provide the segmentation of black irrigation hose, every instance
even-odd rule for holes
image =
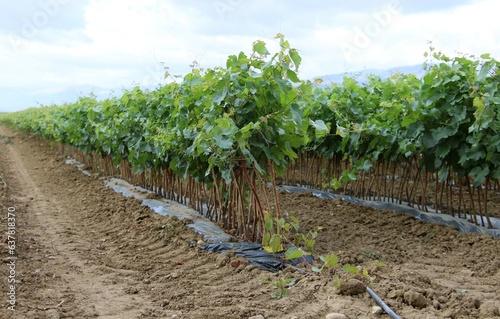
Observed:
[[[366,287],[367,292],[374,298],[377,303],[391,318],[396,319],[401,319],[401,317],[400,317],[389,308],[387,304],[386,304],[368,287]]]

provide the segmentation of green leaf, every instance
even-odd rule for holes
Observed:
[[[304,252],[301,250],[294,248],[289,248],[285,253],[285,257],[288,261],[289,260],[300,258],[304,256]]]
[[[444,143],[443,144],[439,144],[436,148],[436,156],[440,158],[444,158],[449,153],[451,149],[449,145]]]
[[[351,274],[358,274],[359,270],[356,266],[353,266],[349,264],[345,264],[343,267],[343,270]]]
[[[287,71],[287,76],[291,81],[295,83],[299,83],[300,81],[300,80],[297,75],[293,70],[289,69]]]
[[[285,94],[281,94],[280,96],[280,100],[283,105],[287,105],[297,100],[298,95],[298,91],[295,89],[291,89],[284,87],[282,88],[284,93],[285,92],[287,93]]]
[[[483,113],[485,106],[485,105],[482,98],[479,97],[475,97],[473,101],[473,105],[477,110],[478,114],[479,114]]]
[[[314,250],[314,245],[316,241],[315,239],[309,239],[308,241],[307,239],[305,244],[306,248],[309,252],[313,252]]]
[[[192,88],[203,83],[203,78],[200,76],[190,73],[191,74],[187,74],[184,78],[184,83],[188,85]]]
[[[344,170],[342,174],[342,181],[346,183],[348,182],[355,181],[357,180],[357,176],[354,172],[346,170]]]
[[[269,231],[271,231],[273,227],[273,221],[272,219],[269,219],[265,220],[265,225],[264,225],[266,230]]]
[[[408,116],[408,117],[403,118],[401,124],[402,127],[408,127],[413,123],[415,122],[415,118],[414,120],[413,118]]]
[[[143,143],[145,142],[141,143],[140,144],[140,145],[138,149],[140,152],[144,152],[151,153],[152,151],[151,145],[147,143]]]
[[[225,184],[230,184],[230,183],[232,180],[232,170],[230,169],[225,169],[221,171],[221,175],[224,180],[227,183]]]
[[[487,62],[483,64],[476,78],[477,83],[478,82],[482,82],[485,81],[485,80],[489,74],[491,69],[493,66],[491,63]]]
[[[302,59],[296,49],[290,49],[289,52],[291,58],[294,64],[296,70],[298,69],[301,63]]]
[[[213,102],[214,103],[219,105],[223,101],[226,96],[228,92],[228,91],[227,87],[225,87],[221,90],[219,90],[215,92],[212,100]]]
[[[485,163],[484,165],[475,167],[475,168],[471,170],[470,174],[476,177],[473,182],[473,184],[476,188],[477,187],[481,185],[490,171],[488,166]]]
[[[284,218],[281,218],[276,220],[277,225],[281,228],[284,228],[285,222],[286,222]]]
[[[293,120],[298,127],[302,126],[303,114],[303,112],[301,108],[298,104],[295,103],[290,106],[290,111],[292,115]]]
[[[301,242],[304,237],[304,235],[302,234],[296,233],[294,236],[294,244],[295,246],[299,246]]]
[[[342,185],[340,181],[338,179],[334,178],[330,181],[330,188],[331,186],[334,190],[338,190]]]
[[[500,167],[495,168],[490,174],[490,178],[493,180],[496,180],[500,178]]]
[[[360,167],[357,168],[361,170],[362,170],[366,172],[367,172],[373,167],[373,163],[369,160],[365,160]]]
[[[327,125],[323,120],[318,120],[312,121],[314,120],[310,119],[310,123],[315,129],[315,137],[318,139],[323,137],[329,134],[330,130],[330,129]]]
[[[295,216],[291,216],[290,218],[291,222],[292,225],[296,232],[297,231],[300,229],[300,225],[299,221]]]
[[[333,268],[337,266],[339,260],[338,256],[331,254],[333,255],[321,256],[320,257],[320,258],[324,263],[326,266],[331,267]]]
[[[269,51],[267,50],[265,42],[264,42],[260,40],[255,42],[254,41],[253,47],[253,51],[263,56],[269,55]]]
[[[447,168],[449,167],[443,167],[439,172],[439,179],[441,182],[445,182],[448,176],[449,169]]]
[[[322,268],[319,268],[315,266],[314,266],[310,269],[314,272],[320,273],[322,272]]]
[[[277,234],[273,234],[269,242],[269,246],[270,246],[273,252],[279,252],[283,250],[282,242],[281,241],[281,237]]]
[[[443,139],[447,138],[453,134],[453,131],[457,130],[452,128],[446,127],[439,127],[433,131],[433,134],[434,140],[438,142]]]
[[[270,233],[266,233],[263,238],[263,242],[262,240],[263,246],[269,246],[269,242],[271,237]]]
[[[223,149],[231,149],[233,145],[233,140],[227,137],[219,135],[214,135],[213,138],[217,146]]]
[[[366,279],[370,279],[369,273],[367,269],[365,267],[362,272],[363,277],[368,278]]]
[[[283,229],[287,232],[291,231],[290,230],[290,226],[291,227],[290,223],[285,223],[283,227]]]

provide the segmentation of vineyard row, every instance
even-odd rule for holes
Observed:
[[[341,85],[328,85],[298,79],[301,57],[282,35],[277,35],[280,51],[271,55],[263,41],[255,41],[251,55],[243,53],[229,56],[224,67],[205,69],[195,66],[190,73],[179,79],[167,73],[170,83],[151,91],[144,91],[138,87],[124,92],[122,96],[99,101],[93,96],[80,97],[76,103],[47,106],[0,115],[0,121],[21,130],[36,134],[57,145],[79,160],[108,175],[116,176],[154,191],[165,197],[185,203],[223,225],[226,230],[243,238],[258,241],[265,236],[264,213],[271,211],[280,218],[279,195],[274,186],[280,183],[301,184],[371,199],[405,202],[424,210],[431,207],[443,213],[458,214],[485,215],[489,221],[488,194],[497,190],[500,173],[500,123],[499,62],[487,55],[478,58],[471,56],[448,57],[432,48],[426,53],[425,74],[421,79],[414,75],[394,74],[386,80],[371,75],[365,83],[346,77]]]

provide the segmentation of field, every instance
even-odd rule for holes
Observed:
[[[1,188],[2,222],[6,226],[6,206],[17,206],[17,223],[18,243],[16,312],[8,311],[5,297],[2,301],[1,318],[247,318],[260,314],[267,318],[323,318],[328,313],[339,312],[350,318],[389,318],[389,315],[371,315],[371,307],[376,304],[365,292],[352,296],[338,294],[332,282],[323,275],[288,270],[278,274],[263,271],[234,256],[210,253],[188,245],[192,241],[197,241],[201,238],[187,229],[181,222],[155,214],[135,200],[127,199],[107,188],[97,179],[83,175],[73,166],[67,165],[62,155],[37,139],[20,135],[1,126],[1,135],[12,137],[12,143],[0,145],[0,175],[5,183]],[[368,268],[373,279],[371,286],[398,315],[407,318],[494,318],[499,316],[500,276],[500,243],[487,235],[466,235],[442,226],[423,223],[398,213],[378,211],[336,201],[322,200],[306,194],[280,194],[282,209],[296,215],[305,227],[312,229],[322,226],[316,246],[320,254],[337,253],[343,263],[350,263]],[[276,281],[296,277],[296,284],[288,289],[288,296],[280,299],[271,298],[276,289],[262,280]],[[172,225],[172,234],[162,232],[164,224]],[[369,268],[378,261],[386,265],[375,269]],[[4,262],[9,255],[4,248],[0,253]],[[6,262],[1,272],[7,277],[8,268]],[[5,280],[1,291],[8,291]]]
[[[126,89],[121,96],[98,101],[92,94],[70,104],[46,106],[0,115],[0,186],[5,248],[2,252],[5,299],[0,301],[2,318],[245,318],[332,318],[336,312],[351,318],[389,318],[387,314],[372,314],[375,302],[366,290],[373,289],[401,318],[491,318],[500,317],[500,243],[494,225],[500,215],[500,63],[488,55],[448,57],[430,47],[423,78],[395,73],[389,78],[369,77],[367,84],[348,77],[339,86],[299,80],[300,55],[281,34],[277,35],[281,50],[272,56],[262,41],[254,42],[251,54],[230,55],[225,66],[206,70],[196,66],[182,78],[164,74],[171,82],[154,90]],[[193,220],[205,218],[233,236],[226,245],[245,242],[272,256],[274,272],[264,271],[234,250],[224,254],[207,252],[207,242],[189,228],[191,221],[158,215],[135,199],[126,198],[105,186],[101,179],[115,177],[141,187],[149,199],[160,200],[176,211],[194,211]],[[416,209],[460,217],[490,234],[465,234],[444,225],[425,223],[407,214],[368,208],[341,199],[319,199],[309,192],[287,193],[278,186],[297,185],[364,199],[404,203]],[[87,176],[65,161],[71,157],[86,167]],[[279,268],[285,263],[294,263],[294,267]]]

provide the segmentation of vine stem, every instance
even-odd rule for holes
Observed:
[[[243,170],[244,176],[251,189],[253,194],[254,194],[256,202],[258,207],[257,212],[261,220],[264,220],[264,216],[261,203],[257,192],[255,188],[255,183],[252,182],[248,174],[248,170],[247,169],[246,164],[243,158],[240,158],[240,164]]]
[[[233,176],[235,181],[235,185],[237,200],[237,207],[238,205],[237,214],[237,219],[238,227],[241,232],[242,229],[245,239],[250,238],[248,234],[248,231],[244,214],[245,209],[244,204],[244,198],[243,193],[241,189],[242,182],[241,180],[241,176],[236,175],[234,169],[233,172]]]
[[[420,179],[421,169],[417,169],[416,174],[414,178],[414,182],[412,187],[411,188],[410,193],[408,197],[408,202],[412,204],[412,207],[416,202],[416,193],[417,193],[416,189],[418,189],[418,184]],[[410,164],[412,161],[416,161],[416,159],[414,157],[410,160]],[[417,167],[416,164],[415,167]]]
[[[437,213],[439,213],[438,194],[439,184],[439,180],[438,171],[436,171],[435,178],[435,183],[434,200],[434,204],[436,212]]]
[[[276,211],[277,218],[281,218],[281,212],[280,205],[276,188],[276,173],[274,167],[274,163],[271,161],[269,161],[269,164],[271,172],[272,186],[274,198],[275,203]]]
[[[222,197],[221,193],[219,189],[219,181],[215,172],[214,168],[211,169],[211,170],[214,182],[214,209],[215,221],[217,221],[221,219],[221,215],[223,212],[223,204]],[[217,213],[217,207],[219,211]]]
[[[473,194],[470,184],[470,181],[468,176],[466,176],[466,180],[469,192],[471,203],[471,207],[473,212],[473,216],[475,224],[478,225],[477,216],[476,212],[475,207],[474,201]]]
[[[487,196],[489,189],[490,179],[488,175],[486,178],[485,192],[484,195],[484,209],[489,228],[492,229],[493,227],[489,214],[487,208],[487,204],[488,196]]]

